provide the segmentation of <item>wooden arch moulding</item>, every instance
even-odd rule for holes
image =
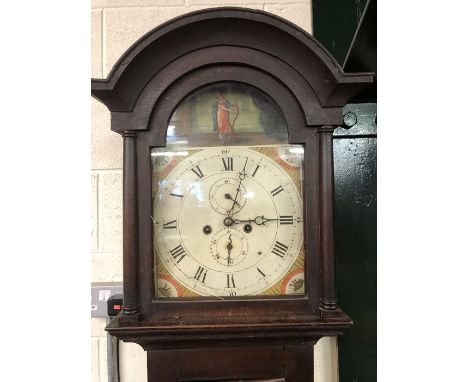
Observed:
[[[371,73],[345,73],[336,61],[312,36],[288,21],[261,11],[232,8],[218,8],[191,13],[175,19],[152,30],[130,47],[114,66],[107,79],[92,79],[92,95],[108,107],[111,113],[111,128],[124,138],[124,185],[123,189],[124,217],[124,310],[106,329],[121,339],[138,343],[148,350],[183,348],[241,346],[283,346],[287,344],[314,343],[322,336],[339,334],[353,323],[339,308],[335,299],[333,161],[332,136],[334,128],[342,124],[342,107],[374,81]],[[290,144],[304,144],[304,180],[305,188],[304,207],[307,271],[307,294],[298,298],[252,299],[205,299],[185,301],[158,301],[153,298],[152,273],[152,226],[147,214],[151,207],[151,170],[149,160],[151,147],[165,147],[167,125],[175,108],[189,95],[206,85],[227,81],[245,83],[269,95],[276,103],[286,119]]]

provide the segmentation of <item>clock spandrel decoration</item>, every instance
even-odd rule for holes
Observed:
[[[372,74],[346,74],[324,49],[309,35],[288,22],[264,12],[230,8],[220,8],[188,14],[154,29],[134,44],[116,64],[106,80],[92,80],[92,94],[111,110],[112,129],[124,138],[124,248],[124,309],[106,329],[120,339],[139,343],[148,353],[148,381],[232,380],[258,380],[313,381],[313,345],[321,336],[340,334],[353,323],[337,306],[334,275],[333,166],[332,135],[334,128],[342,124],[342,107],[372,82]]]

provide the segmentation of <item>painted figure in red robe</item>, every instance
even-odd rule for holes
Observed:
[[[235,121],[237,118],[239,113],[239,109],[236,102],[234,103],[232,107],[228,107],[228,102],[225,97],[218,93],[217,98],[217,128],[220,140],[223,144],[229,142],[231,134],[235,131],[234,126]],[[234,119],[231,124],[229,118],[229,112],[236,110],[236,115]]]

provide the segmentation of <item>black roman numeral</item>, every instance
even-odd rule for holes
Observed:
[[[281,186],[279,186],[271,191],[270,191],[273,196],[275,196],[284,190],[283,186],[279,185]]]
[[[176,229],[177,225],[177,224],[176,220],[174,220],[163,224],[163,229]]]
[[[284,258],[285,255],[288,249],[288,247],[282,243],[278,241],[276,241],[274,246],[272,250],[273,253],[278,256],[282,258]]]
[[[177,260],[177,263],[181,263],[180,262],[186,255],[185,251],[182,246],[182,245],[179,244],[178,246],[171,250],[170,249],[170,253],[174,260]]]
[[[264,278],[265,276],[265,275],[257,266],[257,270]]]
[[[292,225],[293,223],[293,216],[291,215],[280,215],[280,225]]]
[[[224,157],[222,158],[224,169],[224,170],[229,171],[233,171],[233,157]]]
[[[203,283],[205,282],[206,274],[207,274],[207,270],[200,266],[199,266],[196,272],[194,277],[197,281],[201,281]]]
[[[176,197],[183,198],[183,195],[177,194],[178,193],[171,192],[170,195]]]
[[[200,178],[202,178],[204,175],[202,171],[199,166],[200,165],[198,165],[191,169],[191,171],[192,171]]]
[[[226,277],[227,275],[227,288],[235,288],[234,275],[227,274]]]
[[[255,177],[255,175],[257,172],[260,166],[258,165],[257,165],[254,171],[251,176],[254,177]]]

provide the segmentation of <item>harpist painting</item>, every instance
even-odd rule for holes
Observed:
[[[238,103],[231,104],[221,93],[217,93],[216,112],[216,118],[214,121],[214,128],[218,133],[221,143],[226,143],[230,141],[230,138],[234,132],[234,126],[237,119],[239,115],[239,110]],[[233,111],[235,110],[235,115],[231,123],[229,112]]]
[[[192,94],[177,107],[170,120],[167,133],[167,143],[171,145],[186,144],[193,146],[202,141],[206,146],[207,142],[212,146],[247,144],[261,136],[265,143],[274,143],[287,142],[287,132],[286,123],[282,114],[275,102],[266,94],[251,86],[233,82],[224,82],[205,87]]]

